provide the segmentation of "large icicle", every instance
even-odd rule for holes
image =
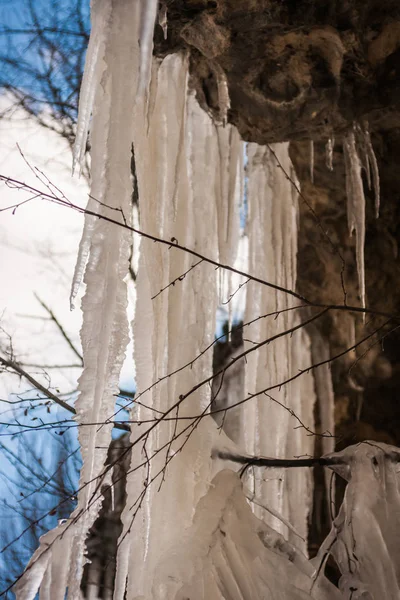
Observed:
[[[296,274],[298,199],[283,170],[295,178],[289,156],[287,144],[275,145],[270,149],[253,144],[248,144],[248,194],[249,212],[247,233],[249,240],[249,272],[286,288],[294,289],[296,284]],[[312,376],[306,374],[301,378],[271,392],[271,396],[263,395],[251,400],[242,407],[240,444],[249,454],[281,457],[312,453],[312,443],[305,430],[295,429],[298,424],[290,414],[290,409],[312,429],[314,397]],[[294,335],[281,337],[248,356],[245,369],[245,396],[281,382],[311,363],[309,343],[306,333],[298,330]],[[252,483],[257,498],[277,511],[290,521],[303,537],[307,539],[307,518],[311,500],[311,482],[308,472],[296,473],[275,470],[262,479],[257,472]],[[248,322],[264,314],[287,309],[297,303],[283,293],[249,282],[246,287],[247,296],[244,322]],[[246,349],[300,322],[295,311],[283,312],[276,318],[259,319],[245,329]],[[256,508],[254,512],[284,534],[291,535],[279,521],[269,516],[261,509]],[[299,544],[299,539],[292,538],[293,544]],[[283,168],[278,168],[277,159]]]
[[[355,230],[356,234],[356,254],[359,288],[361,302],[361,306],[365,309],[365,274],[364,255],[365,233],[365,201],[361,171],[361,162],[357,151],[354,132],[350,131],[344,138],[343,145],[346,175],[347,215],[350,236]]]
[[[81,334],[83,352],[84,370],[79,382],[79,397],[76,403],[77,420],[80,425],[79,434],[83,462],[77,506],[66,527],[68,534],[62,537],[62,546],[70,552],[69,565],[57,582],[60,598],[64,598],[66,586],[71,600],[79,597],[83,563],[85,537],[97,514],[101,501],[101,478],[111,436],[112,423],[110,419],[114,411],[119,375],[128,341],[127,304],[126,286],[124,282],[128,269],[130,234],[122,225],[131,221],[131,201],[130,161],[133,134],[131,117],[134,105],[137,86],[138,56],[137,37],[134,32],[138,30],[138,5],[127,0],[113,0],[108,28],[105,34],[104,70],[101,82],[97,89],[93,113],[91,166],[92,174],[91,203],[98,203],[98,213],[116,220],[121,227],[97,218],[91,227],[90,254],[85,276],[86,293],[82,303],[83,319]],[[51,585],[51,560],[44,574],[45,586]],[[28,567],[23,581],[30,578],[32,563]],[[43,538],[41,548],[45,555],[47,541]],[[24,600],[28,597],[21,591],[17,600]]]
[[[91,115],[93,110],[93,104],[100,81],[105,68],[104,54],[108,28],[109,28],[113,3],[109,0],[93,0],[91,9],[92,29],[86,58],[84,74],[80,96],[77,132],[73,154],[73,171],[77,164],[82,165],[84,159]],[[121,0],[125,4],[129,3],[131,12],[136,15],[136,35],[139,40],[140,61],[135,68],[139,68],[139,79],[135,78],[137,88],[134,92],[142,96],[148,88],[150,78],[153,43],[153,34],[158,4],[157,0],[138,0],[134,2],[127,0]],[[83,233],[79,248],[71,290],[70,301],[71,311],[74,307],[74,301],[78,293],[83,277],[90,250],[90,246],[96,218],[86,214]],[[87,208],[92,212],[98,213],[99,207],[98,199],[91,194]],[[123,50],[120,46],[120,55],[123,56]],[[136,99],[131,106],[131,113]]]
[[[215,269],[206,263],[197,264],[182,280],[177,279],[199,261],[173,248],[174,240],[213,257],[218,257],[216,205],[217,182],[215,165],[219,155],[216,129],[211,120],[192,97],[186,99],[188,66],[186,56],[167,56],[158,69],[154,69],[149,100],[149,125],[138,110],[135,116],[135,153],[141,203],[141,225],[147,232],[172,240],[170,249],[143,239],[137,285],[137,319],[134,326],[138,393],[143,393],[143,402],[150,410],[141,407],[139,414],[146,419],[154,415],[153,410],[165,412],[186,392],[212,372],[212,353],[198,354],[213,341],[217,301]],[[151,599],[154,578],[171,545],[179,540],[182,530],[190,526],[195,505],[209,487],[212,467],[210,455],[213,436],[217,435],[215,422],[209,417],[193,431],[187,442],[185,430],[191,420],[160,422],[147,438],[144,454],[143,443],[133,452],[132,469],[137,469],[128,480],[128,496],[132,499],[123,516],[124,527],[121,549],[118,556],[116,600],[123,599],[127,584],[127,598],[139,595]],[[179,417],[187,417],[206,411],[210,400],[209,386],[203,386],[179,407]],[[146,490],[142,501],[143,513],[135,515],[135,500],[144,490],[143,484],[159,472],[161,476]],[[150,390],[145,392],[150,385],[185,364],[193,359],[192,366],[160,382]],[[138,472],[137,467],[146,455],[153,458]],[[132,431],[133,442],[143,432],[141,427]],[[162,472],[167,460],[170,460],[163,481]],[[152,177],[148,177],[148,166],[152,162]],[[160,597],[163,582],[154,597]],[[170,417],[178,416],[175,408]],[[144,313],[151,330],[143,320]]]
[[[73,153],[73,172],[77,166],[81,169],[85,158],[86,146],[93,106],[99,83],[105,68],[104,56],[106,40],[110,24],[111,3],[106,0],[93,0],[91,8],[91,33],[85,62],[85,66],[79,100],[79,105],[77,129]],[[74,301],[78,293],[83,277],[90,250],[90,245],[96,218],[90,215],[85,215],[83,232],[79,247],[77,260],[71,286],[70,303],[71,310],[74,309]],[[89,198],[87,209],[97,213],[100,206],[93,198]]]
[[[152,52],[153,52],[153,35],[156,18],[157,16],[158,0],[140,0],[141,16],[140,39],[140,65],[138,91],[141,96],[146,90],[150,81]],[[133,8],[131,2],[131,10]]]

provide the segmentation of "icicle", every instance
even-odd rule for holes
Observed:
[[[310,140],[310,177],[311,183],[314,183],[314,141],[312,140]]]
[[[73,152],[73,173],[77,165],[82,166],[86,150],[86,145],[91,115],[96,91],[105,67],[103,59],[104,55],[106,34],[108,29],[111,9],[111,3],[107,0],[93,0],[91,8],[91,19],[92,25],[90,38],[85,61],[85,66],[79,98],[79,105],[76,135]]]
[[[168,27],[167,16],[167,5],[165,1],[161,4],[158,15],[158,22],[161,27],[163,31],[164,39],[165,41],[167,38]]]
[[[248,193],[249,213],[247,231],[249,242],[249,258],[248,271],[284,287],[293,288],[296,283],[296,268],[298,215],[298,199],[284,173],[292,174],[287,144],[276,144],[269,149],[253,144],[248,144]],[[272,391],[272,399],[268,397],[257,398],[243,405],[241,410],[239,443],[248,453],[258,455],[290,456],[309,453],[313,451],[305,431],[292,428],[290,413],[280,405],[288,407],[312,428],[314,406],[313,376],[307,375],[293,385]],[[245,368],[245,386],[244,397],[256,389],[263,389],[278,384],[311,363],[308,337],[300,331],[291,338],[283,337],[247,356]],[[262,502],[277,511],[293,524],[303,537],[307,539],[307,521],[311,498],[311,482],[308,473],[290,473],[279,471],[269,474],[268,481],[256,474],[252,490]],[[277,293],[250,282],[246,286],[246,309],[244,321],[249,322],[263,314],[286,309],[292,304],[285,294]],[[252,347],[252,343],[268,338],[298,323],[295,312],[283,312],[278,318],[258,319],[245,329],[245,349]],[[281,523],[271,518],[255,506],[255,515],[271,524],[279,531],[286,532]],[[267,436],[263,435],[268,422],[276,424]],[[301,541],[296,537],[292,542],[298,545]],[[278,168],[277,158],[283,168]]]
[[[217,162],[219,185],[217,186],[216,203],[218,223],[218,237],[219,261],[223,264],[233,265],[236,259],[239,239],[239,204],[238,199],[241,192],[241,182],[238,173],[242,165],[242,158],[243,148],[237,129],[231,126],[223,127],[217,125],[216,129],[218,148],[218,158]],[[227,302],[231,294],[231,274],[220,269],[219,278],[219,286],[220,302]],[[231,307],[229,301],[227,309]]]
[[[105,68],[104,56],[106,35],[110,24],[112,2],[105,0],[94,0],[91,8],[92,28],[86,59],[79,104],[77,131],[73,154],[73,172],[77,164],[82,165],[86,150],[86,144],[93,104],[97,88]],[[141,26],[140,31],[140,62],[138,91],[141,95],[148,88],[151,67],[152,43],[157,7],[157,0],[141,0],[131,7],[132,11],[140,11]],[[74,302],[80,287],[89,253],[90,245],[96,218],[86,214],[84,229],[80,245],[71,288],[70,301],[70,309],[74,310]],[[93,212],[97,212],[98,205],[94,200],[89,203],[87,208]]]
[[[376,218],[379,218],[380,204],[380,183],[379,170],[377,161],[376,156],[372,144],[368,124],[366,122],[364,131],[368,160],[372,170],[374,188],[375,198],[375,214]]]
[[[322,365],[314,371],[314,376],[320,423],[322,438],[322,451],[324,455],[333,452],[335,447],[335,441],[334,394],[331,371],[329,363],[330,355],[329,342],[323,338],[317,327],[314,327],[311,335],[312,363],[315,364],[325,361],[327,363]],[[327,515],[331,512],[329,504],[330,498],[334,497],[334,488],[331,490],[331,474],[327,469],[324,474],[327,499],[328,504],[327,509]],[[350,318],[354,321],[352,315]]]
[[[366,177],[368,190],[371,190],[371,171],[366,140],[366,135],[364,129],[358,123],[354,123],[353,128],[355,135],[357,153],[358,153],[363,170],[364,169]]]
[[[220,121],[224,127],[227,123],[228,113],[230,106],[230,101],[228,84],[226,75],[223,69],[218,65],[214,64],[213,69],[216,74],[217,82],[218,95],[219,111],[219,117]]]
[[[326,165],[328,169],[332,171],[333,169],[333,153],[335,141],[334,137],[332,137],[328,139],[328,140],[325,147],[326,153]]]
[[[149,84],[151,69],[151,63],[153,47],[153,37],[158,5],[158,0],[140,0],[142,14],[141,15],[140,40],[140,65],[138,91],[139,95],[143,95],[147,89]]]
[[[81,171],[84,161],[90,121],[93,109],[94,100],[98,86],[105,68],[104,56],[107,33],[110,25],[111,3],[105,0],[93,0],[91,11],[92,28],[85,62],[85,66],[79,98],[79,104],[77,128],[73,152],[73,174],[78,164]],[[90,249],[91,240],[96,218],[85,214],[84,228],[78,251],[78,256],[71,285],[70,302],[70,310],[75,308],[74,301],[78,293],[83,277]],[[87,208],[93,212],[97,212],[98,205],[93,199],[89,199]]]
[[[75,299],[79,291],[83,278],[90,250],[92,236],[96,221],[96,217],[89,215],[85,215],[83,231],[79,246],[77,260],[75,265],[70,294],[70,309],[71,311],[75,309]],[[97,207],[94,202],[90,202],[89,199],[91,209],[97,212]]]
[[[206,250],[209,255],[218,257],[216,205],[215,196],[217,189],[215,162],[218,156],[218,142],[214,124],[191,95],[186,101],[188,70],[187,56],[179,54],[167,56],[153,71],[154,82],[149,88],[149,105],[153,106],[146,125],[138,108],[135,114],[135,155],[141,205],[141,227],[150,233],[179,240],[180,244]],[[190,358],[195,359],[191,368],[165,379],[143,395],[143,403],[162,413],[176,402],[182,393],[211,372],[212,353],[198,355],[214,339],[216,304],[216,270],[203,262],[175,284],[167,286],[193,266],[193,260],[187,254],[163,247],[148,240],[142,240],[137,283],[137,318],[134,324],[135,362],[138,393],[144,392],[151,384],[185,364]],[[125,557],[119,554],[117,565],[118,600],[123,597],[126,581],[128,598],[140,595],[151,597],[150,588],[159,563],[183,527],[189,526],[197,500],[208,488],[210,480],[210,438],[217,429],[211,418],[212,427],[202,422],[179,453],[180,445],[185,438],[169,441],[187,426],[187,421],[162,421],[147,439],[146,451],[150,457],[162,446],[163,450],[152,457],[150,468],[152,473],[162,472],[165,463],[172,455],[161,489],[157,492],[161,479],[145,491],[142,514],[132,521],[134,498],[141,494],[148,476],[147,468],[136,470],[128,480],[128,494],[131,499],[123,515],[124,535],[130,536],[123,551],[129,550],[129,572]],[[179,416],[189,415],[205,409],[210,400],[210,391],[205,386],[179,407]],[[132,468],[143,462],[142,445],[132,457]],[[132,441],[143,432],[132,427]],[[142,409],[149,417],[155,414]],[[152,177],[147,176],[152,165]]]
[[[40,598],[51,600],[64,600],[65,596],[65,588],[67,584],[67,579],[70,567],[70,549],[73,532],[70,519],[54,529],[41,536],[39,542],[39,546],[33,555],[27,566],[23,575],[13,588],[17,600],[34,600],[41,585],[43,585],[43,591],[40,589]]]
[[[365,276],[364,255],[365,233],[365,200],[361,172],[361,163],[357,152],[354,133],[350,132],[345,137],[343,141],[343,147],[345,163],[346,177],[347,205],[347,213],[350,236],[355,230],[356,234],[356,256],[361,306],[365,309]]]

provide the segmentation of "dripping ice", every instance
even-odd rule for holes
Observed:
[[[347,212],[348,225],[350,236],[355,230],[356,236],[356,257],[361,306],[365,309],[365,270],[364,257],[365,235],[365,200],[362,176],[362,167],[366,171],[368,186],[371,180],[370,169],[372,170],[375,199],[375,216],[379,218],[380,196],[380,187],[378,163],[372,145],[368,125],[362,127],[357,125],[343,138],[343,149],[346,178]],[[364,157],[363,163],[360,156]]]
[[[90,123],[97,91],[105,68],[104,54],[107,35],[113,15],[113,2],[106,0],[94,0],[91,9],[92,28],[85,63],[84,75],[80,92],[77,131],[73,153],[73,172],[77,166],[81,169],[85,158],[86,146]],[[135,25],[138,31],[140,57],[138,62],[139,76],[136,82],[138,98],[142,98],[149,85],[153,44],[153,33],[157,11],[157,0],[141,0],[130,6],[131,13],[136,15]],[[79,249],[71,287],[70,302],[71,311],[74,309],[74,301],[78,293],[83,277],[90,250],[90,246],[96,217],[89,215],[85,215],[84,227]],[[100,199],[91,193],[88,202],[87,209],[94,213],[98,212]],[[162,27],[166,27],[166,13]],[[109,53],[113,52],[113,48],[109,48]],[[130,110],[134,110],[134,101]]]

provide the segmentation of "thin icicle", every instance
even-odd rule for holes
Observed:
[[[167,38],[168,31],[167,10],[167,5],[165,0],[161,5],[158,16],[158,22],[161,27],[163,31],[164,39],[165,41]]]
[[[365,233],[365,201],[361,171],[361,162],[357,151],[354,132],[350,131],[345,137],[343,141],[343,147],[345,163],[346,177],[347,205],[347,213],[350,236],[355,230],[356,234],[356,255],[359,289],[362,307],[365,308],[365,276],[364,255]]]
[[[372,170],[373,181],[375,197],[375,214],[376,218],[379,218],[380,204],[380,184],[379,169],[375,153],[372,144],[368,124],[366,122],[364,131],[368,160]]]
[[[310,179],[313,184],[314,182],[314,141],[312,140],[310,140]]]
[[[75,265],[70,294],[70,309],[71,311],[75,309],[75,300],[78,294],[83,278],[90,250],[92,236],[96,220],[96,217],[89,215],[85,215],[83,233],[79,244],[77,260]],[[97,207],[91,202],[92,206],[90,208],[96,209]]]
[[[364,130],[359,123],[354,123],[353,129],[355,134],[356,147],[360,160],[363,169],[366,177],[368,190],[371,190],[371,171],[366,140],[366,135]]]
[[[91,13],[91,33],[85,61],[85,66],[79,98],[79,105],[76,135],[73,152],[73,173],[77,165],[82,167],[86,151],[86,145],[95,94],[105,66],[103,59],[105,47],[105,40],[111,12],[111,3],[107,0],[92,0]]]
[[[219,119],[224,127],[227,123],[228,115],[228,111],[230,107],[230,101],[228,84],[226,75],[223,69],[218,65],[214,65],[214,70],[216,74],[217,82],[218,95],[219,111]]]
[[[334,137],[332,137],[327,140],[325,147],[326,155],[326,165],[328,169],[332,171],[333,169],[333,153],[335,141]]]
[[[93,0],[91,10],[92,28],[85,62],[85,66],[79,98],[79,104],[77,128],[73,152],[73,164],[72,171],[74,172],[77,166],[82,169],[86,151],[86,146],[91,116],[98,85],[105,69],[104,55],[107,33],[110,25],[111,3],[106,0]],[[84,227],[79,247],[77,260],[71,285],[70,302],[70,310],[75,308],[74,301],[79,291],[90,250],[90,245],[96,218],[85,214]],[[87,208],[93,212],[97,212],[99,205],[90,197]]]
[[[335,441],[334,394],[331,371],[329,362],[330,354],[329,343],[322,335],[317,327],[314,326],[311,337],[312,361],[314,365],[320,362],[324,363],[314,371],[314,377],[318,407],[320,425],[322,437],[321,442],[323,455],[333,452],[335,448]],[[331,473],[326,469],[324,474],[327,504],[327,514],[330,515],[330,500],[334,495],[334,488],[331,490]]]

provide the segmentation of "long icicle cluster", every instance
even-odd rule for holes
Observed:
[[[174,54],[153,68],[149,104],[152,108],[148,127],[137,112],[135,130],[135,147],[142,227],[149,232],[171,238],[171,249],[167,252],[150,241],[142,240],[137,285],[137,303],[134,327],[138,394],[192,359],[192,367],[169,377],[143,395],[143,404],[152,409],[140,408],[140,418],[147,419],[171,409],[179,397],[211,373],[211,353],[198,356],[214,339],[217,298],[217,272],[207,263],[194,264],[193,258],[173,248],[173,240],[231,263],[235,257],[239,223],[234,204],[241,144],[238,135],[230,126],[222,131],[187,93],[188,62],[185,56]],[[140,447],[133,450],[132,469],[144,462],[142,469],[136,470],[128,480],[127,494],[130,499],[123,514],[124,527],[117,566],[116,600],[137,594],[146,598],[159,597],[167,582],[156,583],[159,565],[171,546],[178,542],[183,530],[190,526],[197,501],[208,491],[213,467],[210,454],[213,438],[218,439],[216,425],[212,419],[198,423],[187,418],[209,410],[210,396],[209,387],[202,387],[170,415],[185,420],[161,422]],[[137,501],[143,490],[143,517],[137,514]],[[148,164],[153,164],[153,177],[148,177]],[[167,285],[186,272],[177,285]],[[140,428],[132,434],[132,441],[142,432]]]
[[[188,91],[188,57],[181,54],[167,56],[163,61],[151,58],[155,3],[129,0],[96,1],[93,6],[93,29],[82,93],[75,160],[81,159],[91,113],[92,177],[90,209],[129,225],[131,208],[131,146],[133,142],[142,229],[148,233],[172,240],[169,248],[146,239],[141,240],[134,335],[137,388],[142,403],[134,408],[135,421],[145,420],[149,425],[131,425],[132,462],[127,482],[127,503],[122,517],[123,529],[118,546],[114,599],[231,597],[237,587],[254,600],[265,598],[271,582],[290,572],[291,582],[281,582],[287,598],[308,597],[313,570],[303,554],[305,540],[311,493],[309,473],[281,473],[268,479],[248,478],[257,519],[251,512],[234,474],[211,481],[222,465],[210,457],[213,446],[236,444],[251,452],[280,456],[312,453],[310,437],[290,423],[290,411],[312,427],[314,396],[312,375],[305,375],[273,396],[264,395],[239,408],[239,438],[230,441],[209,414],[212,404],[210,386],[198,384],[212,375],[212,352],[202,352],[213,342],[219,289],[232,294],[232,282],[203,260],[195,264],[191,256],[174,247],[175,241],[230,265],[234,263],[239,239],[238,205],[243,188],[243,145],[235,128],[213,122]],[[18,600],[33,600],[40,585],[40,597],[51,599],[79,598],[86,536],[101,506],[100,486],[111,479],[104,465],[111,434],[115,390],[128,339],[125,283],[130,239],[127,230],[94,217],[86,220],[73,286],[72,300],[86,266],[82,337],[85,367],[79,383],[80,394],[76,406],[78,424],[105,423],[79,428],[83,462],[77,508],[67,522],[45,536],[16,589]],[[249,236],[249,271],[289,289],[296,287],[297,197],[284,172],[294,176],[285,143],[269,149],[249,144],[247,162],[247,200],[250,206]],[[308,336],[300,330],[291,338],[285,336],[248,357],[244,395],[278,383],[311,363]],[[286,295],[255,284],[247,285],[246,321],[268,312],[283,311],[276,321],[260,319],[246,331],[247,346],[297,324]],[[221,75],[221,114],[223,123],[229,104],[226,81]],[[326,583],[323,577],[316,587],[316,598],[327,599]],[[293,544],[268,526],[270,513],[283,515],[273,523]],[[215,529],[223,515],[229,525],[226,546],[221,528]],[[239,528],[240,514],[249,526],[248,536]],[[171,551],[182,556],[178,565],[170,560]],[[206,548],[215,548],[210,569]],[[299,559],[295,568],[288,559],[290,552]],[[264,556],[264,566],[248,557]],[[176,371],[189,362],[190,368]],[[275,545],[286,549],[276,553]]]
[[[249,143],[247,164],[249,213],[248,229],[249,245],[249,271],[285,287],[295,287],[298,223],[298,202],[292,186],[285,173],[295,178],[288,153],[288,144],[280,144],[267,148]],[[241,418],[241,433],[240,446],[251,454],[281,457],[289,455],[306,454],[312,452],[312,442],[304,430],[296,429],[288,411],[283,411],[279,403],[294,411],[305,423],[313,424],[313,409],[315,399],[312,376],[306,375],[301,381],[261,397],[243,407]],[[245,364],[245,396],[257,389],[264,389],[285,380],[311,361],[308,336],[302,330],[290,337],[284,337],[250,355]],[[252,482],[256,496],[286,517],[306,540],[308,511],[310,505],[311,483],[308,473],[288,472],[281,470],[268,480],[257,479]],[[283,311],[274,321],[263,319],[254,322],[246,331],[245,347],[250,348],[252,344],[293,326],[297,321],[296,311],[284,311],[294,303],[287,296],[278,292],[272,293],[250,282],[246,285],[247,291],[245,322],[253,321],[258,315],[275,311]],[[276,520],[266,516],[265,512],[258,508],[255,513],[281,531],[286,533],[286,529]],[[292,502],[291,498],[302,498],[301,502]],[[269,423],[274,424],[272,428],[267,427]]]

